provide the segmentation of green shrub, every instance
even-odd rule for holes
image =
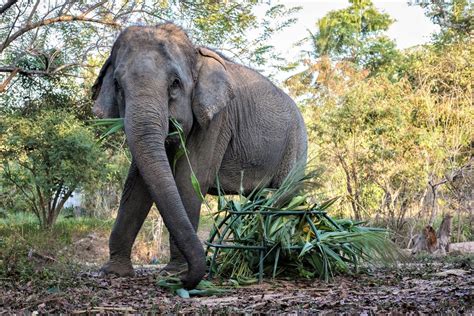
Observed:
[[[16,115],[5,115],[2,119],[0,125],[0,148],[2,191],[8,192],[10,198],[8,206],[21,206],[20,210],[24,211],[26,207],[36,215],[42,227],[51,227],[55,222],[67,199],[72,195],[74,191],[90,184],[98,183],[105,175],[105,157],[92,132],[72,115],[60,110],[43,110],[27,118]]]

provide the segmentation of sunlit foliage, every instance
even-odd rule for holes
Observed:
[[[8,206],[8,200],[23,199],[29,208],[25,211],[33,211],[42,226],[49,227],[55,222],[67,199],[77,190],[100,180],[105,174],[105,158],[103,152],[97,143],[92,132],[88,129],[72,115],[59,111],[47,111],[43,110],[28,118],[24,118],[12,116],[3,116],[1,121],[0,158],[2,163],[1,170],[2,179],[1,188],[10,194],[2,202],[3,206]]]
[[[472,106],[473,45],[466,45],[466,40],[440,43],[400,51],[396,50],[392,42],[389,50],[380,45],[375,60],[365,62],[375,55],[367,54],[367,46],[372,40],[363,41],[356,39],[373,38],[378,44],[386,41],[383,32],[392,21],[385,15],[372,11],[373,7],[370,1],[354,1],[349,8],[331,12],[317,22],[317,32],[310,38],[314,43],[314,52],[300,62],[304,70],[289,78],[285,83],[303,110],[309,131],[311,148],[315,161],[328,169],[322,180],[326,197],[337,195],[343,196],[339,211],[343,215],[350,215],[358,219],[368,218],[383,219],[391,228],[400,229],[405,225],[407,217],[419,217],[424,213],[431,224],[439,213],[439,189],[443,184],[457,181],[471,165],[474,114]],[[365,20],[361,19],[360,6],[365,6],[371,13]],[[464,12],[462,16],[468,13],[466,4]]]

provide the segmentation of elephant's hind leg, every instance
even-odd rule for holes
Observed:
[[[292,129],[288,143],[281,161],[274,175],[270,185],[272,188],[279,188],[287,176],[291,173],[296,173],[301,176],[304,175],[307,158],[307,138],[304,124],[302,121],[296,128]]]
[[[110,259],[100,270],[106,274],[113,274],[121,276],[132,276],[134,273],[131,261],[131,250],[136,237],[152,205],[152,200],[147,188],[134,162],[132,162],[124,188],[117,217],[109,240]]]

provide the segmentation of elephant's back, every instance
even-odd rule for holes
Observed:
[[[227,68],[231,74],[235,97],[231,102],[227,110],[227,123],[231,131],[232,136],[224,157],[219,173],[221,177],[226,178],[221,181],[225,189],[229,191],[239,188],[242,171],[244,189],[251,190],[265,178],[270,186],[277,186],[281,178],[285,176],[298,159],[306,155],[307,142],[306,131],[303,119],[296,105],[290,97],[261,74],[244,66],[233,64]],[[230,188],[236,184],[237,188]]]
[[[264,136],[273,139],[277,136],[281,139],[282,136],[290,133],[290,129],[300,130],[305,127],[301,114],[294,101],[282,90],[275,85],[267,78],[258,72],[250,68],[236,64],[232,64],[228,68],[231,73],[233,88],[235,97],[230,103],[229,111],[231,115],[235,130],[243,134],[255,133],[259,136]]]

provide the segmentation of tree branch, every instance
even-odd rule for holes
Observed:
[[[54,211],[56,208],[57,202],[61,194],[63,188],[63,184],[62,181],[61,181],[57,190],[54,196],[54,200],[52,201],[52,205],[50,205],[50,212],[54,212]]]
[[[1,93],[5,92],[7,87],[11,81],[16,75],[19,71],[19,68],[16,68],[12,71],[11,72],[9,76],[4,80],[2,84],[0,84],[0,93]]]
[[[35,185],[36,189],[39,199],[40,209],[44,219],[46,218],[46,207],[44,199],[42,194],[41,193],[40,187],[37,184]]]
[[[66,202],[72,194],[75,188],[68,190],[61,199],[57,206],[56,207],[53,211],[52,218],[52,222],[50,223],[54,223],[56,220],[61,210]]]
[[[57,67],[51,70],[37,70],[23,69],[18,67],[12,66],[8,66],[0,67],[0,73],[11,73],[20,74],[28,76],[34,75],[39,76],[51,76],[57,74],[66,69],[69,68],[77,66],[80,67],[94,67],[94,66],[76,63],[68,63],[70,64],[65,64]]]
[[[91,6],[84,12],[81,14],[84,16],[91,12],[97,8],[107,3],[107,0],[103,0],[99,2],[94,5]]]
[[[32,19],[37,10],[38,6],[40,2],[40,0],[37,0],[32,10],[31,11],[29,16],[26,21],[26,25],[28,25]]]
[[[37,22],[26,25],[14,33],[6,39],[4,43],[0,47],[0,54],[7,47],[15,40],[24,34],[34,29],[44,26],[60,23],[76,21],[96,23],[116,27],[120,27],[120,23],[113,20],[112,21],[90,18],[83,15],[76,16],[68,15],[64,15],[62,16],[56,17],[42,20]]]
[[[0,8],[0,14],[2,14],[6,11],[13,5],[17,2],[19,1],[17,0],[9,0],[1,7]]]
[[[6,177],[7,181],[10,181],[13,185],[19,189],[27,200],[27,203],[30,204],[30,205],[40,221],[41,221],[40,214],[39,210],[37,209],[36,200],[33,191],[31,198],[30,196],[26,191],[24,187],[14,180],[13,176],[10,171],[9,165],[8,163],[4,165],[5,170],[4,168],[5,173],[4,174]]]

